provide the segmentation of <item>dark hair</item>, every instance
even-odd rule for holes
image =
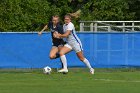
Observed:
[[[67,17],[71,19],[71,15],[67,14],[64,16],[64,18]]]
[[[52,20],[54,18],[58,18],[58,21],[60,21],[60,17],[57,15],[53,15],[51,19]]]

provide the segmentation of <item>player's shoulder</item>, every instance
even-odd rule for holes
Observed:
[[[62,23],[58,23],[57,26],[58,27],[62,27],[63,26]]]
[[[48,26],[54,25],[53,24],[50,20],[48,23]]]
[[[69,24],[64,24],[63,27],[74,27],[74,25],[71,21]]]
[[[49,21],[48,24],[52,24],[52,21]]]
[[[73,26],[75,25],[71,22],[67,25],[72,26]]]
[[[68,28],[74,28],[74,25],[71,21],[68,25]]]
[[[53,23],[50,21],[49,21],[47,25],[49,29],[52,28]]]
[[[73,23],[71,21],[70,23],[63,25],[69,27],[74,27]]]
[[[64,24],[62,22],[58,22],[57,24],[58,26],[62,26]]]

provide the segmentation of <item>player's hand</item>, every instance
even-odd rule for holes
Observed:
[[[58,33],[56,37],[57,38],[61,39],[60,38],[61,34]]]
[[[59,38],[59,34],[56,30],[53,34],[54,39],[55,38]]]
[[[42,32],[38,32],[39,37],[41,34],[42,36]]]
[[[55,38],[59,38],[57,36],[58,32],[55,31],[53,34],[54,39]]]
[[[61,34],[59,33],[57,35],[60,39]]]

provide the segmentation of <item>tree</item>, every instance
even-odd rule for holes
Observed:
[[[91,0],[93,1],[89,2],[86,4],[84,6],[81,19],[84,20],[110,20],[114,21],[119,20],[133,20],[134,16],[135,16],[134,13],[131,13],[128,11],[129,7],[128,3],[126,1],[122,0]],[[93,10],[91,11],[92,10],[88,8],[91,8],[91,4],[93,4],[92,7]]]
[[[99,21],[108,20],[114,21],[123,20],[139,20],[140,18],[140,0],[0,0],[0,31],[37,31],[41,30],[42,26],[44,26],[50,19],[52,15],[56,14],[60,16],[63,21],[63,19],[64,15],[70,13],[73,17],[73,23],[75,24],[77,31],[79,28],[79,21],[82,20],[101,20]]]

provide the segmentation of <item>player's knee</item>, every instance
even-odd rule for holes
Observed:
[[[64,54],[65,53],[61,51],[59,52],[60,56],[63,56]]]
[[[55,55],[50,55],[50,57],[49,55],[50,59],[54,59],[55,57]]]

